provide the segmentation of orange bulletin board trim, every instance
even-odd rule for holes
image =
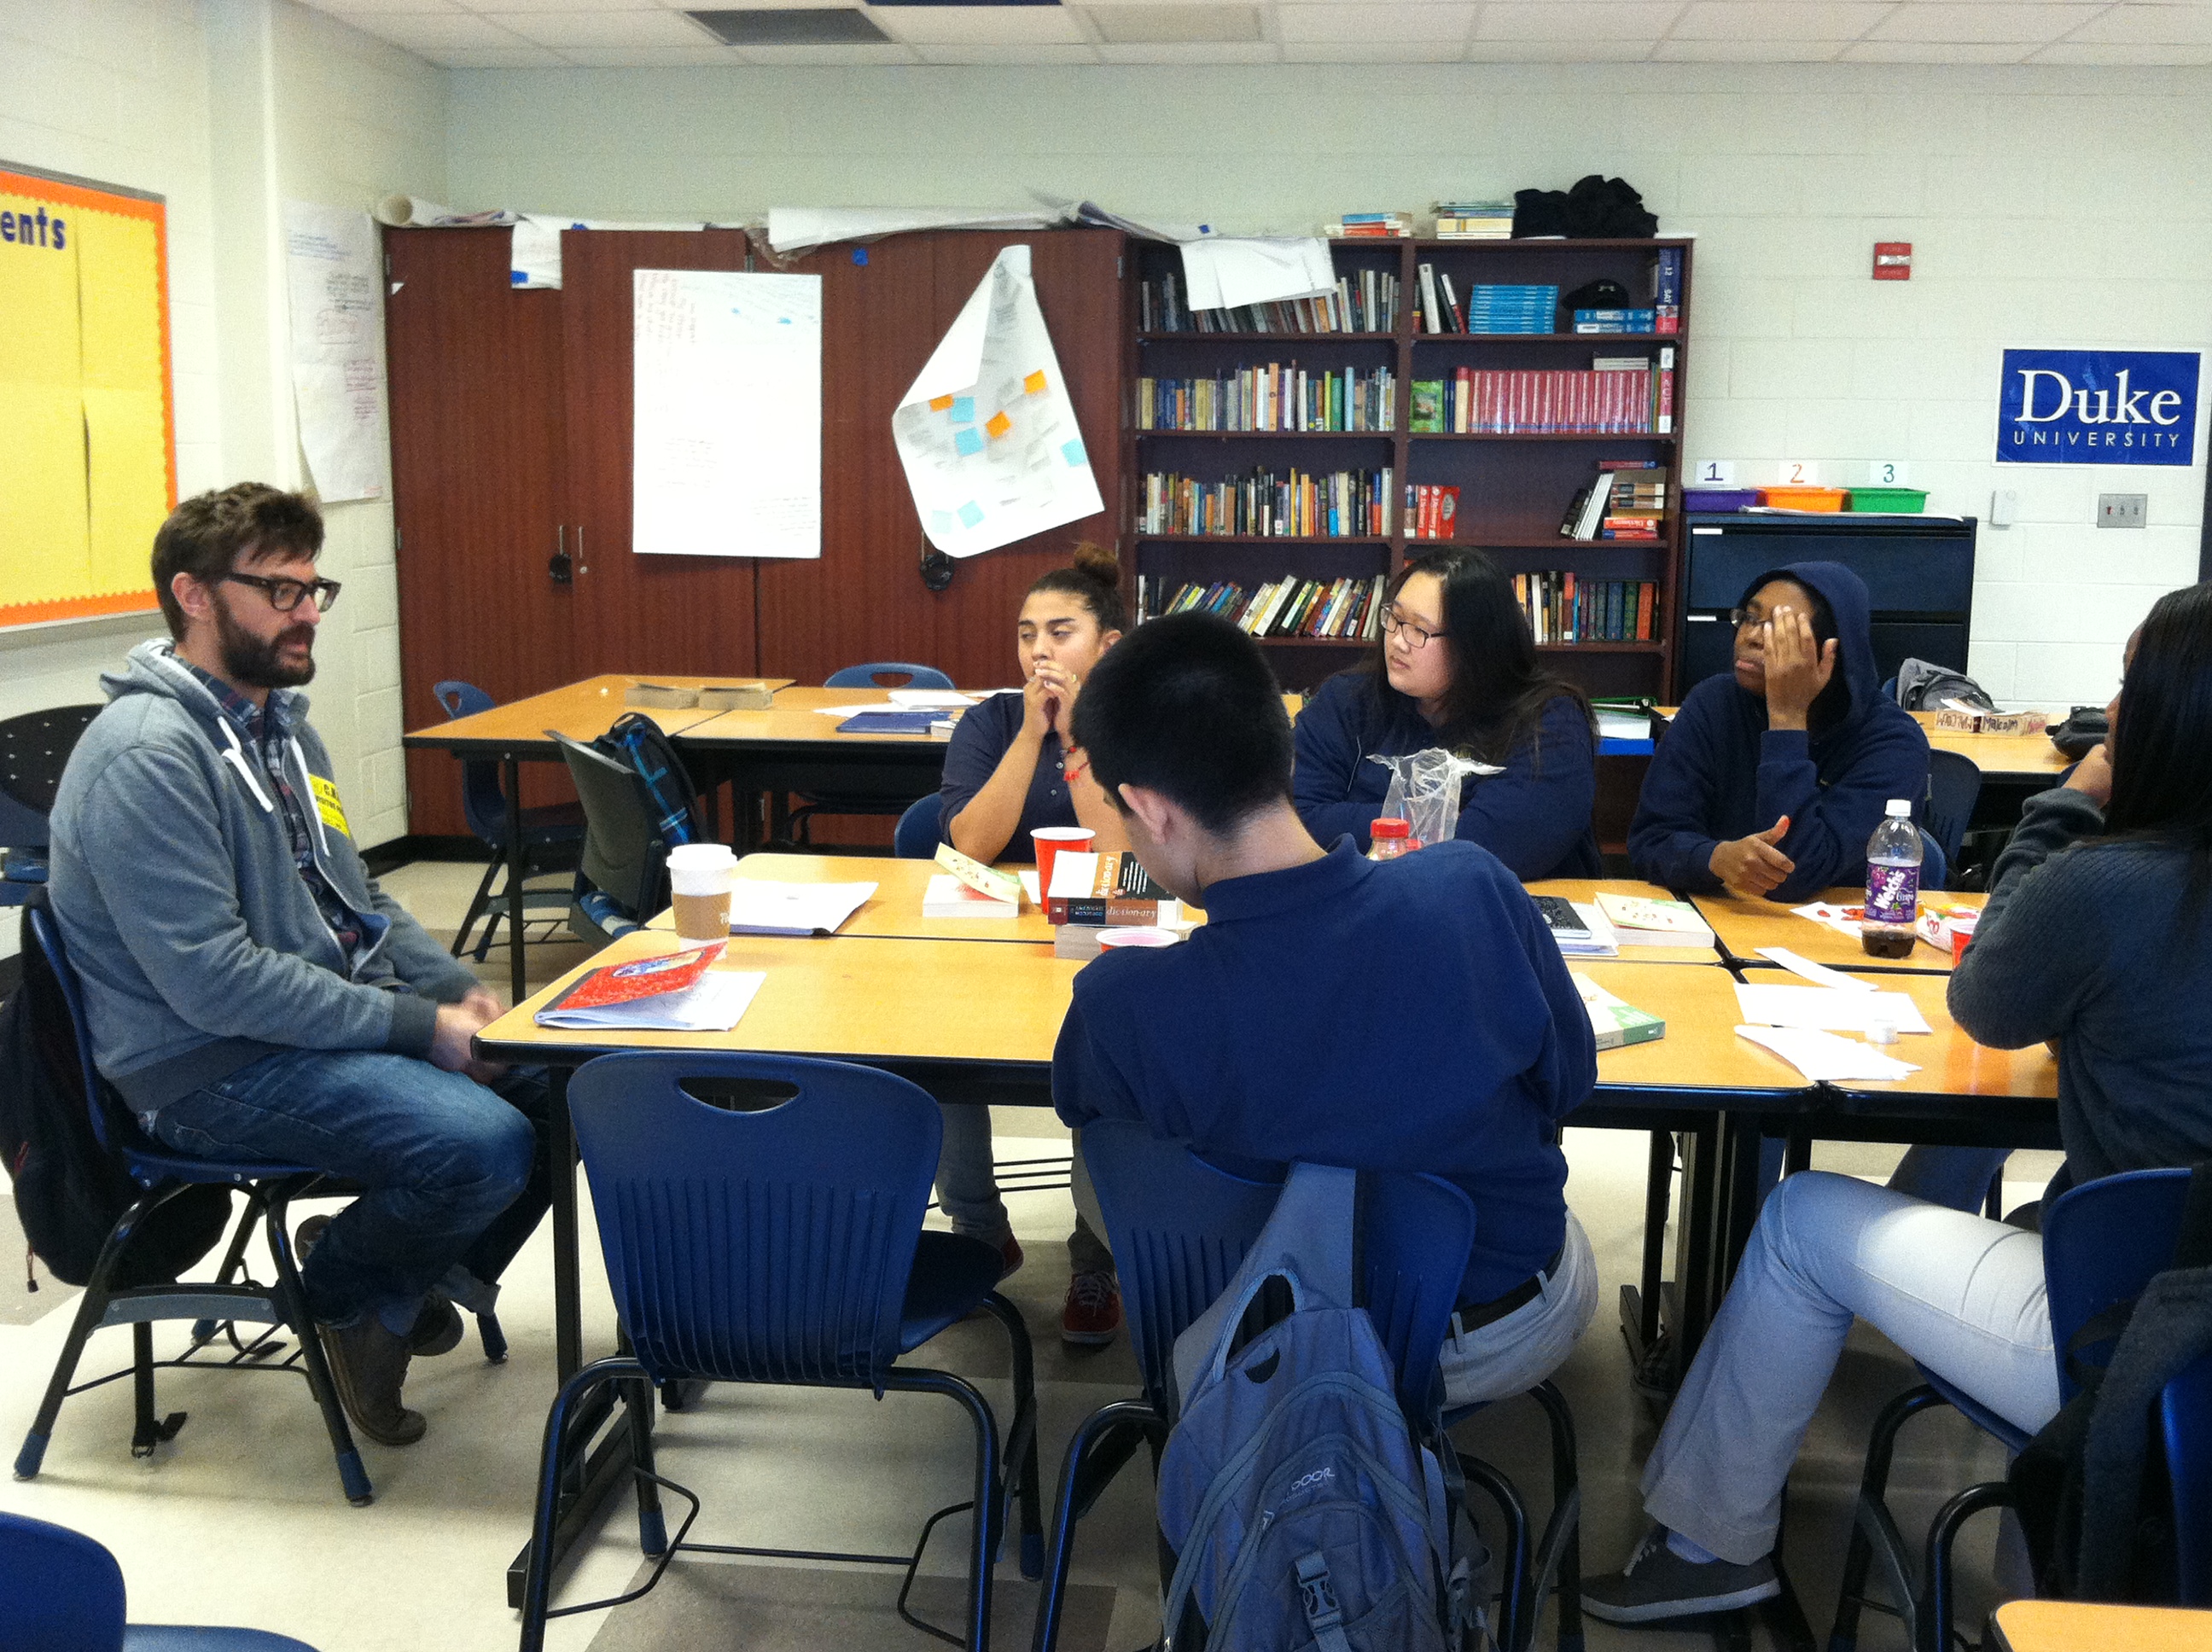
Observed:
[[[178,495],[173,351],[165,201],[161,196],[0,163],[0,194],[70,210],[143,222],[151,234],[152,316],[161,431],[161,505],[164,513],[174,507]],[[131,589],[96,588],[83,593],[10,603],[0,597],[0,629],[96,616],[152,611],[159,605],[148,574],[143,585]],[[0,593],[13,583],[7,545],[0,545]],[[90,488],[90,477],[80,475],[60,484]],[[141,556],[150,550],[151,530],[143,533]],[[0,246],[0,257],[15,250]]]

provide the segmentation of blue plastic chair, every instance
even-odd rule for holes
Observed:
[[[486,926],[473,951],[478,963],[486,958],[502,917],[513,923],[514,890],[492,894],[492,884],[507,861],[508,803],[500,780],[500,764],[488,758],[462,762],[464,813],[471,831],[490,852],[492,856],[450,950],[459,958],[479,917],[487,917]],[[586,831],[580,805],[562,804],[524,809],[522,821],[526,876],[574,871]],[[450,719],[456,720],[495,708],[496,703],[483,689],[460,679],[434,683],[433,694]],[[526,891],[521,897],[525,920],[532,904],[565,915],[570,900],[567,890]]]
[[[49,836],[48,819],[56,790],[71,750],[102,706],[85,704],[33,711],[0,722],[0,905],[22,905],[47,881]]]
[[[2161,1397],[2161,1419],[2173,1505],[2179,1566],[2179,1606],[2212,1608],[2212,1355],[2199,1359],[2168,1384]]]
[[[155,1420],[154,1374],[155,1369],[297,1369],[304,1375],[324,1418],[345,1495],[356,1506],[369,1503],[374,1493],[339,1403],[300,1280],[285,1219],[291,1200],[317,1187],[325,1179],[311,1167],[279,1163],[239,1164],[194,1159],[158,1146],[119,1108],[111,1113],[94,1062],[82,991],[52,914],[35,904],[27,914],[26,931],[52,968],[68,1005],[93,1133],[143,1193],[116,1223],[102,1246],[34,1420],[13,1465],[18,1479],[37,1476],[64,1400],[113,1378],[106,1376],[72,1388],[76,1366],[94,1331],[128,1323],[133,1333],[136,1410],[132,1455],[146,1457],[184,1426],[185,1413]],[[148,1216],[191,1186],[210,1184],[234,1187],[247,1193],[246,1206],[217,1280],[117,1288],[112,1282],[137,1232]],[[265,1334],[241,1345],[232,1330],[234,1356],[228,1360],[194,1358],[213,1339],[217,1323],[284,1325],[298,1340],[295,1353],[279,1363],[267,1358],[283,1346]],[[241,1263],[244,1242],[258,1214],[262,1218],[277,1277],[273,1285],[231,1281]],[[181,1319],[196,1322],[191,1348],[178,1359],[157,1362],[152,1358],[151,1322]]]
[[[955,686],[951,678],[941,671],[927,665],[898,662],[878,662],[841,668],[825,679],[824,687],[833,689],[870,688],[902,688],[950,690]],[[900,677],[905,680],[885,683],[882,678]]]
[[[1085,1127],[1083,1144],[1115,1256],[1143,1394],[1103,1406],[1080,1424],[1071,1439],[1060,1473],[1032,1645],[1034,1652],[1049,1652],[1056,1642],[1076,1523],[1142,1440],[1157,1457],[1169,1430],[1174,1341],[1227,1287],[1273,1209],[1280,1184],[1252,1181],[1209,1164],[1181,1143],[1155,1137],[1140,1124],[1105,1121]],[[1437,1417],[1438,1356],[1474,1237],[1475,1214],[1463,1191],[1437,1177],[1363,1176],[1360,1241],[1363,1295],[1378,1334],[1399,1370],[1401,1401],[1443,1450],[1451,1451]],[[1459,1456],[1462,1471],[1499,1503],[1509,1529],[1500,1644],[1521,1652],[1528,1551],[1526,1509],[1511,1484],[1486,1463]]]
[[[1928,795],[1922,817],[1924,831],[1938,843],[1948,868],[1958,869],[1965,838],[1982,786],[1982,773],[1972,760],[1958,752],[1930,749]],[[1923,887],[1944,888],[1948,884],[1930,882],[1923,876]]]
[[[915,801],[903,795],[891,796],[857,790],[820,789],[802,794],[788,818],[788,829],[796,843],[811,843],[811,820],[817,815],[902,816]],[[825,679],[826,689],[903,688],[951,690],[955,686],[950,676],[931,666],[906,662],[875,662],[842,668]],[[895,853],[904,855],[897,847],[895,832]]]
[[[306,1643],[272,1632],[240,1628],[128,1625],[125,1583],[118,1562],[102,1544],[70,1528],[15,1514],[0,1512],[0,1652],[314,1652]]]
[[[941,841],[943,803],[942,794],[933,793],[910,804],[901,816],[894,834],[894,854],[897,859],[933,859]]]
[[[1035,1576],[1041,1553],[1034,1383],[1029,1338],[1018,1310],[994,1290],[1003,1262],[994,1246],[922,1227],[943,1133],[939,1105],[915,1084],[879,1070],[828,1060],[732,1054],[631,1052],[591,1061],[570,1082],[569,1102],[618,1315],[632,1353],[587,1365],[564,1385],[547,1418],[520,1646],[538,1652],[548,1619],[634,1599],[653,1587],[676,1552],[774,1555],[790,1552],[686,1542],[699,1500],[653,1471],[651,1385],[716,1381],[942,1394],[968,1410],[976,1436],[973,1500],[932,1514],[911,1556],[810,1553],[809,1558],[907,1565],[897,1610],[909,1624],[952,1639],[909,1614],[905,1603],[931,1530],[947,1514],[974,1509],[966,1643],[981,1652],[988,1640],[992,1567],[1004,1534],[1009,1499],[1021,1502],[1023,1569]],[[618,1384],[628,1408],[642,1550],[659,1561],[644,1585],[615,1600],[550,1610],[547,1564],[572,1417],[594,1390]],[[896,1361],[978,1308],[996,1317],[1009,1335],[1017,1409],[1005,1450],[1016,1472],[1001,1473],[999,1431],[988,1402],[963,1378]],[[672,1542],[666,1536],[658,1494],[665,1489],[691,1505]]]
[[[1905,1419],[1938,1406],[1948,1404],[2015,1455],[2031,1436],[1952,1383],[1922,1366],[1923,1384],[1893,1399],[1878,1416],[1870,1437],[1854,1531],[1846,1554],[1837,1614],[1829,1639],[1829,1652],[1849,1652],[1856,1644],[1861,1606],[1893,1609],[1864,1597],[1869,1565],[1879,1559],[1893,1599],[1901,1602],[1916,1652],[1948,1652],[1951,1610],[1951,1551],[1959,1530],[1972,1515],[2009,1501],[2002,1481],[1971,1485],[1948,1502],[1929,1526],[1917,1583],[1906,1546],[1883,1497],[1898,1433]],[[2124,1172],[2069,1189],[2044,1209],[2040,1228],[2061,1405],[2079,1391],[2066,1352],[2077,1333],[2099,1313],[2137,1297],[2151,1278],[2171,1266],[2191,1175],[2185,1168]],[[2081,1351],[2088,1364],[2101,1364],[2112,1350],[2110,1342]]]

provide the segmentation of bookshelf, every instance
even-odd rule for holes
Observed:
[[[1179,249],[1133,240],[1125,396],[1122,519],[1130,602],[1155,613],[1182,584],[1235,583],[1249,596],[1280,580],[1370,582],[1442,544],[1477,544],[1513,574],[1571,574],[1586,598],[1592,581],[1653,586],[1652,613],[1644,639],[1540,642],[1546,661],[1592,695],[1674,695],[1683,556],[1680,462],[1691,325],[1691,241],[1344,240],[1330,243],[1338,276],[1356,301],[1347,331],[1304,331],[1291,307],[1280,306],[1255,331],[1200,331],[1189,313],[1168,312],[1166,278],[1182,287]],[[1414,384],[1467,380],[1468,414],[1526,421],[1527,407],[1484,402],[1474,374],[1500,396],[1559,373],[1589,374],[1595,358],[1644,358],[1656,384],[1661,347],[1671,349],[1671,428],[1413,430]],[[1680,326],[1672,335],[1562,332],[1563,309],[1543,331],[1425,331],[1421,266],[1449,279],[1462,317],[1474,310],[1474,288],[1556,286],[1562,297],[1601,277],[1620,283],[1634,307],[1649,307],[1653,259],[1671,248],[1680,258]],[[1233,481],[1248,501],[1259,476],[1280,484],[1291,477],[1388,479],[1389,531],[1355,519],[1344,532],[1199,531],[1212,522],[1249,529],[1236,513],[1162,511],[1163,477],[1212,489]],[[1577,540],[1558,531],[1572,500],[1595,478],[1601,461],[1651,466],[1637,476],[1663,483],[1665,508],[1656,538]],[[1308,688],[1360,659],[1364,637],[1261,636],[1286,689]],[[1458,489],[1456,516],[1447,539],[1410,536],[1407,486]],[[1595,403],[1583,392],[1584,400],[1544,404],[1553,422],[1602,416],[1609,423],[1635,422],[1633,399]],[[1362,389],[1364,428],[1313,429],[1313,422],[1352,423],[1345,391],[1314,394],[1315,380]],[[1376,420],[1373,386],[1388,377],[1389,419]],[[1262,428],[1176,428],[1180,420]],[[1309,301],[1301,306],[1308,323],[1329,320]]]

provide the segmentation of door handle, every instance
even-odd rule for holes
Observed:
[[[575,571],[579,574],[589,574],[589,565],[581,562],[585,553],[584,533],[583,525],[579,524],[577,530],[576,557],[578,565]]]
[[[556,550],[549,560],[548,567],[550,580],[558,585],[566,585],[573,582],[573,562],[565,547],[565,525],[556,525]]]

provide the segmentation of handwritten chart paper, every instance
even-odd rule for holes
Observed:
[[[634,282],[635,396],[633,550],[639,554],[815,558],[821,556],[821,277],[811,276],[639,269]]]
[[[301,444],[315,487],[324,502],[386,498],[389,492],[390,452],[386,386],[381,262],[374,225],[368,215],[299,201],[284,203],[293,379]]]
[[[1002,250],[893,415],[892,432],[925,531],[932,544],[954,557],[972,556],[1103,511],[1103,505],[1031,280],[1030,248],[1017,245]]]

